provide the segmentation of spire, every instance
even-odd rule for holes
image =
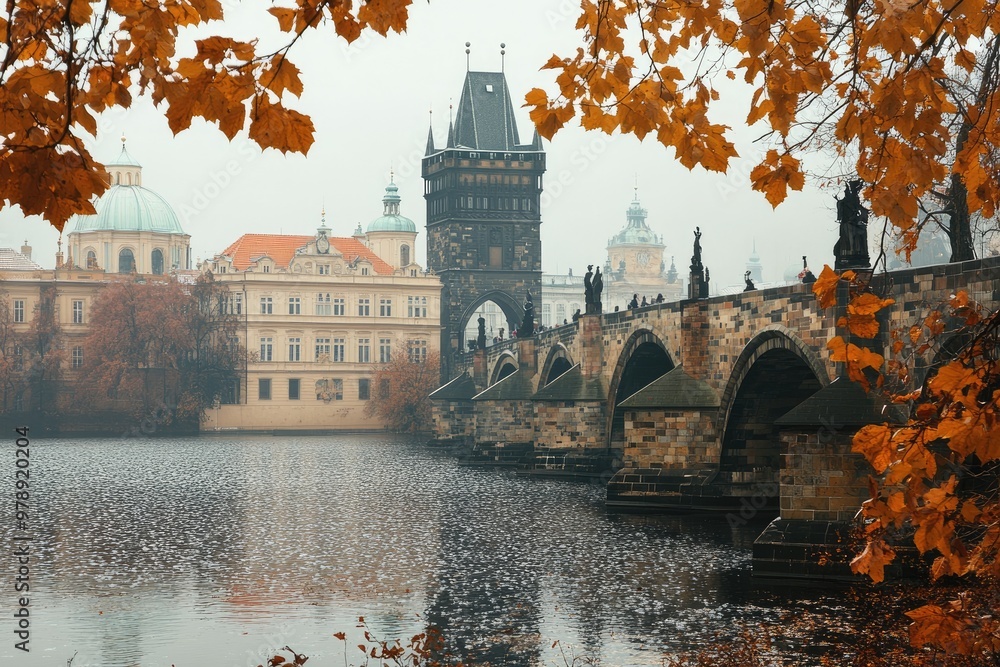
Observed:
[[[454,128],[453,122],[450,117],[449,122],[449,127],[447,141],[447,147],[451,148],[455,147]],[[451,105],[449,105],[449,109],[451,112]]]
[[[533,137],[530,146],[532,149],[542,151],[542,146],[541,139],[536,128],[533,132]]]
[[[430,155],[435,152],[433,131],[432,112],[428,112],[431,119],[429,125],[427,143],[425,153],[425,155]]]
[[[394,183],[394,174],[390,169],[390,184],[386,186],[385,193],[383,200],[384,209],[383,216],[399,216],[399,211],[401,198],[398,194],[398,188]]]

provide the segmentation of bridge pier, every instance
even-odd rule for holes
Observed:
[[[857,579],[850,569],[850,561],[856,553],[854,531],[860,526],[854,521],[862,503],[869,497],[868,476],[875,474],[863,457],[851,451],[853,437],[859,428],[868,424],[905,421],[903,414],[893,406],[885,406],[845,377],[840,377],[776,421],[781,433],[780,513],[756,540],[753,547],[753,575],[766,578],[798,578],[814,580],[848,581]]]

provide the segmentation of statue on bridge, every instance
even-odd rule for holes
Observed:
[[[691,271],[693,272],[700,271],[702,267],[702,248],[700,243],[700,239],[702,235],[700,231],[700,227],[696,227],[694,234],[695,236],[694,247],[694,251],[691,262]]]
[[[747,270],[744,277],[746,286],[744,291],[752,291],[756,290],[755,285],[751,277],[751,271]]]
[[[852,179],[846,184],[843,198],[837,199],[837,218],[840,225],[840,236],[834,247],[835,260],[835,269],[840,270],[850,268],[870,268],[870,259],[868,249],[867,227],[869,211],[861,204],[859,195],[864,183],[859,179]]]
[[[592,304],[594,313],[599,315],[602,311],[603,277],[600,269],[598,266],[592,284],[593,300]]]
[[[486,344],[485,319],[481,314],[478,320],[478,340],[477,338],[478,349],[486,349]]]
[[[588,313],[590,309],[589,307],[593,302],[593,286],[592,282],[593,274],[593,264],[587,266],[587,271],[584,277],[585,299],[585,303],[587,307]]]
[[[534,307],[530,291],[527,291],[524,304],[523,303],[524,313],[521,325],[517,331],[518,338],[529,338],[533,336],[535,327],[534,320]]]

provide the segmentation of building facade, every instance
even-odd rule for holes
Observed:
[[[602,300],[604,312],[614,311],[616,305],[624,310],[635,294],[641,302],[644,296],[650,303],[662,294],[663,301],[675,301],[685,297],[683,280],[678,276],[673,256],[667,264],[662,234],[658,235],[646,224],[647,210],[642,207],[637,192],[626,213],[626,226],[610,239],[607,246],[607,261],[604,268],[604,280],[605,288]]]
[[[420,362],[439,352],[441,281],[413,262],[413,249],[417,234],[414,223],[400,214],[397,187],[391,182],[383,199],[383,215],[371,222],[366,232],[349,237],[333,237],[324,220],[314,235],[245,234],[203,267],[230,288],[229,309],[246,319],[242,340],[252,354],[238,400],[208,411],[204,430],[369,430],[382,427],[376,418],[365,414],[365,408],[375,390],[371,383],[375,367],[401,354]]]
[[[0,249],[0,297],[8,303],[10,330],[22,335],[30,330],[35,311],[42,304],[51,309],[59,326],[63,360],[60,373],[67,387],[84,363],[93,307],[103,286],[127,273],[137,280],[176,279],[191,283],[201,272],[210,272],[230,290],[226,308],[243,319],[241,341],[252,355],[247,369],[205,414],[201,429],[292,430],[380,430],[383,423],[363,411],[375,388],[371,384],[374,367],[400,354],[421,361],[440,350],[440,280],[413,262],[417,231],[414,221],[401,215],[397,185],[390,182],[383,199],[383,214],[350,237],[333,237],[324,221],[314,235],[245,234],[212,260],[190,270],[190,243],[170,205],[142,184],[142,169],[123,147],[118,159],[107,167],[112,184],[96,204],[97,214],[71,219],[67,253],[56,253],[56,270],[45,270],[31,259],[31,249]],[[4,412],[36,409],[31,393],[0,391]],[[21,352],[13,343],[1,351],[5,358],[16,359]]]
[[[466,76],[454,123],[450,124],[445,147],[437,148],[431,131],[422,163],[427,216],[427,267],[439,276],[443,285],[441,308],[441,340],[443,375],[447,377],[455,354],[465,349],[465,327],[477,309],[488,300],[496,303],[504,315],[508,332],[519,327],[523,313],[522,305],[528,290],[537,299],[541,285],[540,198],[546,159],[537,132],[529,144],[520,143],[507,83],[503,73],[469,71]]]

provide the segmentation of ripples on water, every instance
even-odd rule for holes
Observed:
[[[357,645],[355,621],[362,614],[381,638],[409,637],[429,622],[441,627],[451,645],[470,659],[510,665],[563,664],[553,640],[609,665],[658,665],[665,654],[714,641],[715,632],[732,637],[739,622],[776,622],[795,605],[756,588],[750,580],[750,545],[763,526],[732,530],[725,520],[607,514],[601,486],[521,477],[509,472],[458,467],[452,457],[401,439],[378,436],[312,436],[32,442],[32,652],[25,657],[6,640],[0,647],[0,665],[63,665],[76,652],[73,666],[258,665],[269,651],[287,644],[311,657],[309,665],[344,665],[343,644],[331,634],[348,630],[348,647]],[[361,652],[351,647],[347,661],[358,665]]]

